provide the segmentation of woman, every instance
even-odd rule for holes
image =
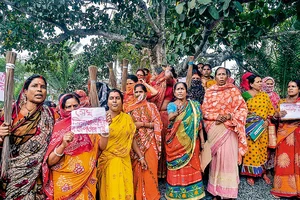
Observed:
[[[277,106],[280,99],[279,95],[274,91],[275,81],[272,77],[266,77],[262,79],[262,91],[266,92],[268,94],[274,108],[275,109],[277,109]],[[268,149],[268,160],[265,165],[266,170],[269,170],[275,167],[274,166],[275,153],[274,149]]]
[[[136,129],[135,125],[131,117],[127,113],[122,112],[123,102],[123,97],[120,91],[116,89],[111,89],[108,94],[108,105],[109,109],[108,112],[112,118],[112,122],[109,127],[110,137],[108,142],[107,147],[102,153],[98,161],[98,177],[100,188],[100,199],[103,200],[120,199],[133,200],[134,199],[133,186],[133,179],[131,161],[130,156],[130,152],[132,144],[133,137],[135,133]]]
[[[240,165],[243,157],[247,150],[246,136],[245,131],[245,125],[247,114],[247,107],[237,87],[231,83],[228,82],[228,72],[225,68],[221,67],[215,71],[215,77],[217,84],[212,86],[206,90],[204,101],[202,105],[203,114],[205,122],[207,135],[207,141],[203,153],[208,152],[211,156],[211,162],[209,170],[209,177],[207,191],[211,193],[217,200],[217,196],[224,198],[237,198],[238,193],[239,177],[238,165]],[[209,162],[210,159],[201,159],[203,169]],[[205,149],[209,148],[210,152]]]
[[[46,199],[42,187],[42,177],[41,170],[43,158],[46,152],[47,148],[52,132],[54,122],[53,113],[48,107],[43,105],[47,91],[47,84],[45,78],[39,75],[31,75],[25,82],[22,90],[16,102],[13,106],[12,117],[12,126],[3,123],[4,119],[2,115],[1,120],[2,124],[0,127],[1,145],[2,147],[3,137],[10,133],[10,148],[11,152],[9,160],[8,176],[6,180],[1,180],[1,192],[2,198],[14,200],[15,199]]]
[[[84,98],[82,103],[75,94],[70,93],[63,96],[60,101],[60,108],[61,120],[55,124],[53,134],[46,154],[44,159],[43,168],[43,175],[44,179],[43,181],[44,189],[48,199],[66,200],[69,199],[96,199],[96,185],[97,181],[96,172],[97,172],[96,167],[97,161],[100,151],[104,150],[107,144],[107,136],[100,137],[98,134],[78,134],[74,135],[71,131],[71,111],[80,107],[80,104],[86,103]]]
[[[187,100],[187,84],[179,82],[174,85],[174,95],[177,99],[175,101],[168,104],[168,115],[170,122],[169,128],[170,130],[166,136],[166,150],[167,172],[166,199],[200,199],[205,196],[201,173],[199,156],[200,152],[200,147],[199,130],[201,130],[201,125],[202,115],[199,102]],[[200,138],[203,142],[203,137]]]
[[[248,151],[245,156],[243,160],[243,166],[242,164],[241,174],[248,176],[247,183],[252,186],[254,185],[254,181],[253,177],[262,177],[267,184],[271,184],[270,180],[266,175],[264,166],[267,161],[268,134],[267,128],[269,123],[267,118],[274,115],[274,108],[269,97],[266,93],[261,91],[262,86],[262,82],[261,78],[255,75],[250,75],[248,78],[250,90],[241,94],[247,103],[248,108],[248,112],[246,128],[248,148]],[[259,134],[253,135],[254,131],[260,132]]]
[[[128,111],[136,125],[137,131],[133,139],[133,150],[131,154],[132,162],[134,183],[135,199],[139,200],[146,199],[152,199],[150,200],[160,199],[160,193],[158,187],[158,180],[157,175],[158,161],[160,157],[161,149],[161,136],[162,124],[158,109],[154,104],[146,101],[146,95],[147,91],[146,87],[142,84],[137,84],[134,88],[134,93],[137,100],[133,105],[129,106]]]
[[[299,178],[300,174],[300,129],[300,120],[290,120],[284,121],[279,119],[284,116],[288,113],[284,110],[280,110],[280,105],[285,103],[300,104],[300,80],[294,80],[289,82],[288,87],[288,95],[286,99],[281,99],[278,105],[279,110],[275,113],[274,118],[280,121],[278,130],[277,135],[277,140],[276,153],[275,162],[276,160],[275,169],[274,184],[271,193],[276,197],[291,197],[300,198],[300,182]]]
[[[156,71],[151,84],[158,92],[158,94],[152,98],[149,99],[150,102],[154,103],[157,107],[160,113],[161,119],[163,123],[163,128],[161,132],[162,144],[166,144],[165,143],[165,137],[167,130],[168,125],[169,123],[167,110],[167,106],[171,101],[173,98],[173,87],[176,81],[175,78],[177,78],[177,74],[175,72],[174,68],[170,66],[168,66],[164,72],[161,68],[155,68]],[[166,164],[165,146],[163,145],[162,146],[161,155],[158,166],[158,178],[165,178],[167,169]]]

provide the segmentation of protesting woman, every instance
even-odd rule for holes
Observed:
[[[201,125],[202,115],[199,102],[190,100],[187,100],[187,84],[179,82],[174,85],[174,95],[177,99],[175,101],[168,104],[168,116],[170,121],[169,130],[166,136],[166,150],[167,172],[166,199],[200,199],[205,196],[201,173],[199,156],[200,152],[200,147],[199,130],[201,130]]]
[[[161,150],[161,136],[162,124],[158,109],[155,104],[147,102],[146,97],[147,91],[146,87],[142,84],[138,84],[134,86],[134,91],[136,102],[127,109],[132,118],[135,123],[137,130],[133,140],[133,150],[131,155],[133,171],[134,183],[135,199],[139,200],[146,199],[152,199],[150,200],[160,199],[160,195],[158,185],[157,171],[158,167],[158,161],[160,156]]]
[[[76,109],[85,104],[89,105],[84,97],[81,103],[76,94],[70,93],[63,96],[60,101],[60,110],[61,120],[55,124],[53,134],[47,152],[45,156],[43,165],[44,189],[48,199],[60,200],[77,199],[96,199],[96,183],[97,185],[96,168],[97,161],[100,151],[104,150],[107,144],[108,136],[102,133],[103,137],[102,137],[97,134],[74,134],[71,130],[71,111]]]
[[[13,106],[12,117],[12,126],[3,123],[4,119],[2,114],[1,120],[2,124],[0,127],[1,144],[3,141],[3,137],[9,133],[11,154],[9,160],[8,176],[6,180],[1,180],[1,195],[3,199],[34,199],[41,200],[46,198],[42,189],[42,176],[41,171],[42,163],[52,132],[54,122],[52,110],[51,112],[47,106],[43,106],[47,91],[47,84],[45,78],[39,75],[31,75],[25,82],[17,101]]]
[[[132,146],[132,142],[136,129],[135,125],[130,115],[122,112],[123,102],[123,97],[121,92],[116,89],[111,89],[108,94],[108,105],[109,109],[108,112],[110,114],[112,121],[109,128],[109,135],[110,135],[107,147],[100,156],[98,163],[98,177],[100,188],[100,199],[103,200],[120,199],[133,200],[134,198],[133,185],[132,164],[131,166],[130,151]]]
[[[288,87],[288,93],[287,98],[281,99],[278,105],[278,109],[274,116],[275,119],[280,121],[277,133],[277,141],[275,163],[275,172],[273,188],[270,193],[277,197],[293,197],[300,198],[300,179],[299,181],[300,171],[300,119],[281,120],[282,117],[286,116],[287,111],[280,109],[280,105],[285,103],[294,104],[300,104],[300,80],[294,80],[289,82]]]

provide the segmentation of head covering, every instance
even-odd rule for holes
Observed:
[[[262,90],[268,94],[272,103],[272,104],[275,109],[277,108],[277,105],[280,99],[279,95],[275,92],[274,93],[275,84],[275,80],[271,77],[266,77],[262,79]],[[268,80],[272,80],[273,84],[271,85],[267,85],[266,83]]]
[[[79,96],[80,104],[81,107],[86,107],[90,106],[90,103],[89,98],[86,93],[85,91],[81,90],[75,90],[75,93]]]
[[[246,91],[250,90],[250,86],[249,82],[247,78],[252,75],[254,74],[250,72],[246,72],[245,75],[244,73],[241,79],[240,87],[242,91]]]
[[[201,80],[192,80],[191,82],[191,86],[188,91],[188,95],[191,100],[195,100],[199,102],[201,105],[203,102],[204,97],[205,93],[205,90],[203,86],[202,87],[202,83]]]

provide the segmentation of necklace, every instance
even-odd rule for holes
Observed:
[[[27,111],[28,111],[28,115],[30,115],[30,114],[34,109],[34,108],[30,110],[27,108],[27,104],[24,105],[24,106]]]

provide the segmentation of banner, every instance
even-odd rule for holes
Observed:
[[[300,119],[300,104],[292,103],[282,103],[284,104],[280,104],[280,111],[284,111],[284,110],[288,113],[283,117],[280,119],[282,120],[287,120]]]
[[[5,83],[5,73],[4,72],[0,72],[0,101],[4,101],[4,97]]]
[[[71,112],[71,131],[75,134],[91,134],[108,133],[109,129],[109,126],[106,120],[106,113],[105,108],[101,108],[96,107],[98,108],[80,108]]]

